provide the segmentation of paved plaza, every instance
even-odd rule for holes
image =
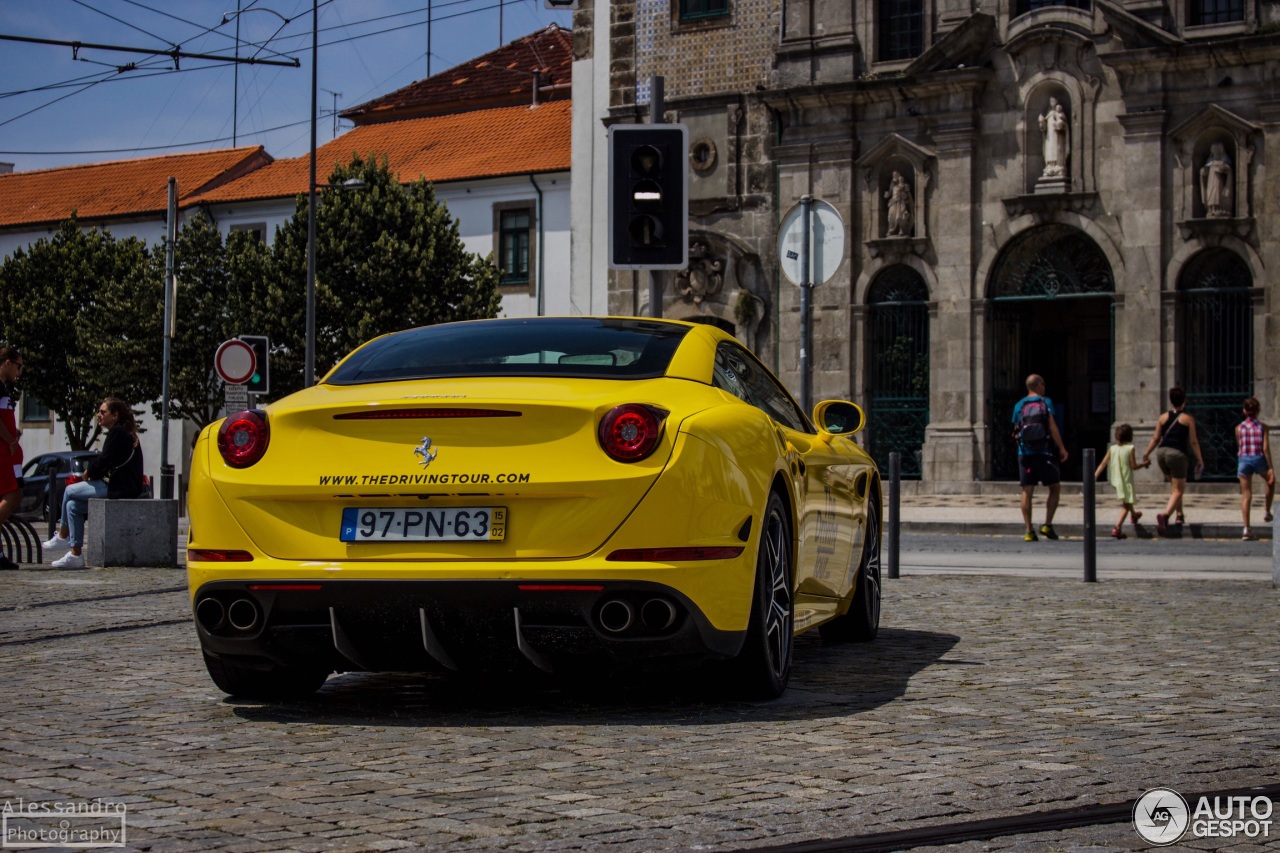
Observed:
[[[229,701],[209,682],[201,663],[180,570],[115,569],[76,573],[31,570],[8,574],[0,598],[0,663],[8,677],[0,747],[0,802],[124,802],[129,850],[275,850],[732,851],[933,827],[1075,807],[1129,802],[1158,785],[1189,793],[1272,784],[1280,780],[1280,595],[1264,571],[1251,580],[1127,578],[1091,584],[1055,577],[908,574],[887,583],[884,628],[873,645],[826,646],[814,635],[800,638],[791,690],[775,703],[721,699],[698,678],[556,680],[532,676],[447,680],[395,674],[334,676],[313,700],[279,705]],[[1127,822],[967,842],[947,849],[1129,850],[1145,844]],[[1262,850],[1244,839],[1203,840],[1180,849]]]

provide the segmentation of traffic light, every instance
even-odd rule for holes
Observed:
[[[609,241],[609,266],[616,269],[684,269],[688,264],[688,128],[682,124],[654,125],[613,125],[609,130]]]
[[[254,374],[246,386],[246,392],[259,394],[269,392],[269,338],[265,336],[240,335],[239,339],[247,344],[253,349],[256,359],[256,366]]]

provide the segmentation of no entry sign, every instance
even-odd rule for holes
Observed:
[[[249,344],[237,339],[224,341],[218,348],[215,357],[215,371],[226,384],[241,385],[248,383],[253,377],[257,367],[255,352]]]

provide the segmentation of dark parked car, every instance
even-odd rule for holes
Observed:
[[[17,516],[31,520],[48,520],[51,473],[61,482],[61,487],[65,487],[67,479],[70,475],[82,476],[89,464],[100,454],[96,451],[60,451],[38,455],[25,464],[22,474],[23,479],[21,504]],[[59,511],[56,507],[55,514]]]

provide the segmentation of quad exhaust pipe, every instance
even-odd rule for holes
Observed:
[[[600,609],[598,619],[601,627],[607,632],[614,634],[623,633],[633,625],[635,615],[631,604],[621,599],[612,599],[605,602]]]
[[[226,613],[223,605],[217,598],[207,597],[200,600],[196,606],[195,615],[200,625],[210,632],[223,628],[226,623]]]
[[[234,601],[227,609],[227,620],[231,627],[242,632],[248,632],[257,627],[260,617],[260,613],[256,602],[248,598],[242,598]]]
[[[229,627],[238,632],[247,633],[257,628],[261,621],[261,611],[257,602],[247,597],[235,599],[228,607],[218,598],[210,596],[198,600],[195,609],[196,619],[202,627],[211,632],[220,631]]]
[[[646,601],[641,607],[640,616],[641,624],[647,629],[661,631],[668,629],[675,623],[677,616],[676,607],[666,598],[653,598]]]
[[[653,597],[643,602],[637,611],[633,604],[624,599],[616,598],[607,600],[600,607],[597,618],[600,628],[607,633],[616,635],[631,632],[648,633],[666,631],[674,625],[678,617],[676,606],[668,599],[660,597]]]

